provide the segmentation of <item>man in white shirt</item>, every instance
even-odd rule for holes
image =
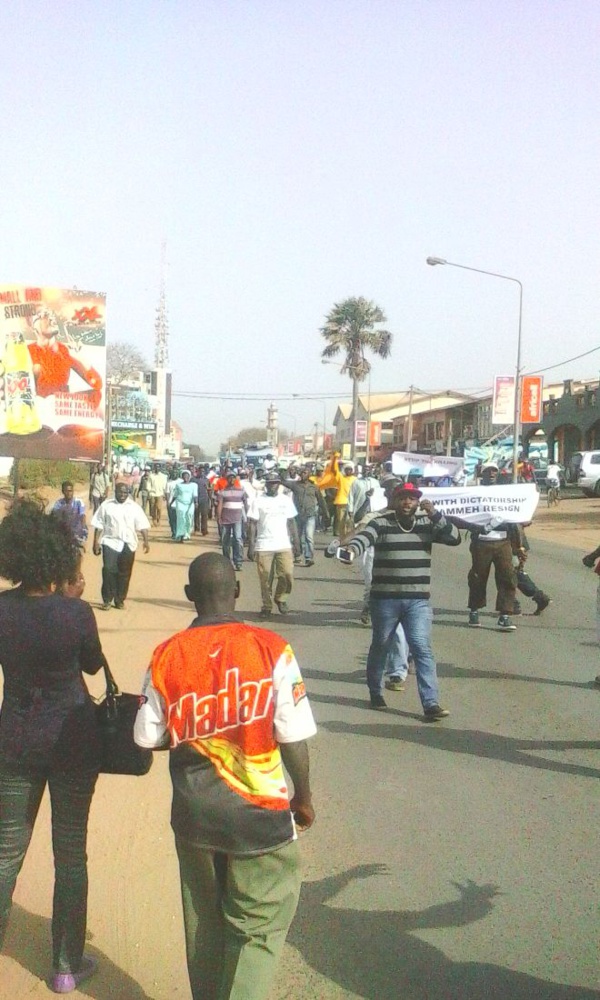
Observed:
[[[560,465],[553,463],[548,465],[546,473],[546,482],[548,486],[560,487],[560,479],[561,469]]]
[[[128,485],[119,481],[115,488],[115,497],[104,501],[92,517],[91,525],[94,529],[93,550],[95,555],[103,554],[102,585],[102,610],[109,610],[113,602],[115,608],[122,610],[128,590],[136,552],[138,545],[138,531],[142,534],[144,554],[149,552],[149,522],[142,508],[130,498]]]
[[[176,511],[173,505],[173,495],[176,486],[184,480],[174,470],[167,482],[165,490],[165,497],[167,508],[167,512],[172,539],[176,540],[176,526],[177,516]]]
[[[285,615],[288,611],[287,596],[292,592],[293,578],[293,557],[288,522],[296,518],[297,512],[291,496],[279,491],[281,481],[277,473],[268,473],[265,479],[265,494],[254,498],[248,511],[249,533],[249,558],[256,558],[262,601],[261,618],[271,617],[273,600],[281,614]],[[273,599],[271,591],[273,578],[277,582]]]
[[[165,499],[167,483],[168,482],[166,474],[160,470],[159,466],[155,464],[148,480],[148,491],[150,515],[152,522],[155,526],[159,526],[161,519],[163,506]]]

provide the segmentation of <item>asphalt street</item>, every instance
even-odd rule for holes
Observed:
[[[413,676],[404,694],[387,693],[388,711],[371,711],[363,678],[370,631],[358,623],[363,588],[358,571],[318,555],[313,568],[298,568],[289,617],[274,616],[270,626],[289,638],[301,664],[320,732],[310,744],[317,822],[302,838],[306,878],[297,916],[291,930],[272,1000],[354,998],[372,1000],[589,1000],[599,998],[598,919],[600,745],[598,734],[600,691],[591,684],[600,667],[594,624],[596,577],[581,567],[581,551],[538,541],[530,557],[529,572],[554,599],[541,618],[528,600],[515,634],[495,631],[496,614],[489,608],[478,631],[466,627],[468,547],[434,549],[434,647],[448,720],[424,724]],[[82,987],[81,995],[106,1000],[188,1000],[176,865],[169,824],[169,786],[166,754],[160,754],[147,778],[101,777],[90,822],[90,949],[100,959],[100,973]],[[192,612],[182,593],[187,562],[202,549],[200,542],[174,546],[160,529],[153,531],[150,556],[138,556],[126,611],[97,614],[108,658],[124,689],[137,689],[153,646],[191,620]],[[0,998],[45,995],[52,883],[48,807],[45,802],[16,894],[14,916],[0,968]],[[244,564],[239,613],[258,624],[259,592],[255,567]],[[100,562],[86,555],[87,600],[99,602]]]
[[[542,617],[534,617],[535,604],[525,598],[516,633],[496,632],[495,587],[490,585],[490,603],[479,630],[466,627],[468,548],[435,547],[433,576],[434,642],[443,702],[452,712],[445,722],[424,724],[413,676],[404,694],[385,693],[389,708],[384,714],[370,710],[363,679],[370,632],[357,622],[362,590],[356,569],[321,559],[312,570],[299,570],[294,603],[299,609],[281,629],[292,641],[305,674],[319,727],[314,756],[319,822],[305,840],[308,879],[290,941],[299,953],[301,970],[311,969],[313,994],[320,997],[409,998],[482,1000],[486,998],[563,1000],[598,996],[598,837],[600,760],[598,734],[599,692],[590,683],[600,668],[594,626],[596,578],[582,570],[579,551],[539,542],[534,545],[528,570],[554,600]],[[279,997],[311,996],[309,984],[300,991],[281,989]]]

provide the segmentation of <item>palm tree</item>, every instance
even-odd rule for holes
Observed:
[[[352,380],[353,390],[353,420],[357,420],[359,384],[367,378],[371,369],[371,364],[364,354],[367,350],[383,358],[389,357],[391,352],[392,333],[387,330],[374,327],[387,320],[383,310],[373,302],[361,297],[347,299],[340,303],[336,303],[327,315],[325,325],[319,330],[327,343],[321,354],[324,360],[335,358],[340,352],[344,352],[344,360],[340,367],[342,374],[347,373]]]

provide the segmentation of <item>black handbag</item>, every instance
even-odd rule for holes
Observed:
[[[144,775],[150,770],[153,758],[152,750],[139,747],[134,741],[133,733],[134,723],[140,704],[140,695],[121,692],[107,664],[105,662],[106,694],[94,707],[102,746],[100,773],[138,775]]]

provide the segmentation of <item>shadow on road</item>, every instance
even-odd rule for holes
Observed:
[[[510,1000],[597,1000],[600,994],[594,990],[555,983],[488,963],[453,962],[438,948],[420,939],[414,932],[438,928],[461,927],[486,918],[492,911],[498,888],[489,884],[480,886],[470,880],[464,885],[453,883],[461,898],[452,902],[439,904],[419,911],[385,910],[364,911],[327,904],[352,882],[387,872],[386,865],[363,865],[303,886],[298,911],[287,939],[313,969],[344,989],[366,1000]]]
[[[595,687],[593,680],[582,682],[556,679],[551,677],[544,677],[525,675],[507,671],[488,670],[472,667],[460,667],[452,663],[437,662],[437,668],[438,676],[446,678],[465,679],[506,680],[545,685],[583,689],[591,689]]]
[[[450,729],[445,723],[441,726],[426,724],[421,728],[396,724],[388,725],[384,723],[362,724],[328,721],[320,723],[320,728],[335,733],[400,740],[443,751],[499,760],[512,764],[556,772],[600,779],[600,769],[541,758],[534,755],[533,751],[600,750],[600,741],[579,741],[567,740],[561,741],[525,740],[502,736],[484,731]],[[311,693],[311,701],[325,701],[356,707],[359,703],[364,708],[365,702],[358,703],[353,699],[340,699]],[[392,715],[406,718],[413,716],[389,708],[385,714],[379,713],[380,720]]]
[[[128,596],[127,603],[134,603],[162,607],[177,609],[187,610],[192,618],[195,614],[193,605],[188,600],[169,600],[158,598],[148,598],[150,597],[137,598]]]
[[[51,973],[51,935],[50,920],[30,912],[17,904],[13,904],[9,926],[3,948],[3,954],[19,963],[26,970],[41,980],[46,980]],[[77,995],[83,994],[96,1000],[103,1000],[110,996],[111,1000],[152,1000],[140,985],[135,982],[130,976],[117,966],[102,952],[86,943],[86,952],[97,958],[99,966],[97,974],[78,988]]]
[[[358,620],[358,610],[340,611],[339,606],[331,606],[334,610],[324,611],[314,611],[296,610],[291,606],[286,616],[281,616],[275,609],[270,619],[262,619],[259,612],[244,611],[239,614],[246,622],[259,623],[271,627],[268,622],[289,626],[309,626],[321,628],[327,627],[334,628],[341,626],[365,630]]]

